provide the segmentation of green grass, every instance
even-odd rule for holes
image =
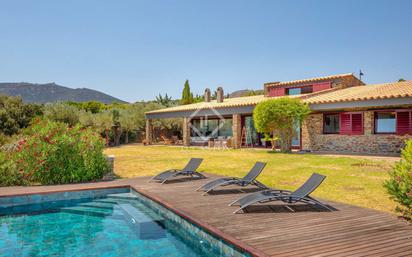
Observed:
[[[393,211],[395,205],[388,197],[382,185],[383,181],[388,178],[388,172],[393,165],[392,161],[347,157],[306,154],[283,154],[254,149],[224,150],[159,146],[142,146],[135,145],[106,149],[106,154],[115,154],[115,171],[118,176],[126,178],[154,175],[160,171],[172,168],[182,168],[190,157],[199,157],[204,158],[200,171],[227,176],[242,176],[251,168],[255,161],[263,161],[268,163],[259,180],[269,186],[284,189],[295,189],[300,185],[315,171],[328,177],[321,186],[314,192],[314,196],[334,201],[347,203],[389,212]]]

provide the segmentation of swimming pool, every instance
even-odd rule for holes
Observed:
[[[172,212],[129,188],[114,188],[110,189],[76,191],[37,195],[30,195],[0,198],[0,256],[154,256],[186,257],[193,256],[240,256],[244,257],[249,255],[211,235],[201,228],[189,222]]]

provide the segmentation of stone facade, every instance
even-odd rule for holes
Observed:
[[[143,143],[148,144],[152,144],[153,138],[153,129],[152,120],[148,119],[146,119],[146,127],[145,142]]]
[[[240,148],[241,146],[241,129],[242,131],[241,124],[241,115],[239,114],[233,114],[232,121],[232,126],[233,144],[233,148]]]
[[[333,81],[332,87],[336,87],[338,86],[342,88],[345,88],[355,86],[360,86],[365,84],[354,76],[348,76],[350,77],[346,77]]]
[[[364,135],[350,135],[328,134],[323,134],[323,113],[312,114],[302,123],[302,150],[333,152],[360,153],[379,154],[388,154],[399,153],[402,148],[403,148],[405,140],[412,138],[411,134],[402,136],[394,134],[374,134],[374,111],[365,111],[363,115],[364,131]]]
[[[183,117],[182,131],[183,129],[183,145],[186,146],[190,146],[191,140],[190,130],[191,131],[190,125],[191,123],[190,118],[185,117],[184,119]]]

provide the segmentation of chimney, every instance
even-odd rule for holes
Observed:
[[[209,88],[206,88],[204,94],[204,102],[210,102],[211,100],[211,92]]]
[[[223,89],[222,87],[218,87],[217,90],[217,101],[218,103],[222,103],[224,99],[224,94]]]

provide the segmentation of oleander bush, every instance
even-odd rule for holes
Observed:
[[[401,160],[396,163],[393,169],[390,173],[390,179],[386,181],[384,185],[386,189],[390,196],[398,205],[395,210],[408,220],[412,220],[412,139],[408,141],[407,140],[405,148],[402,151]]]
[[[108,169],[107,162],[103,153],[104,141],[99,134],[95,132],[90,128],[83,128],[79,125],[71,127],[65,123],[42,120],[34,120],[33,125],[24,132],[25,136],[18,142],[18,146],[13,158],[17,167],[18,172],[21,176],[24,184],[57,184],[83,182],[92,181],[101,179]]]

